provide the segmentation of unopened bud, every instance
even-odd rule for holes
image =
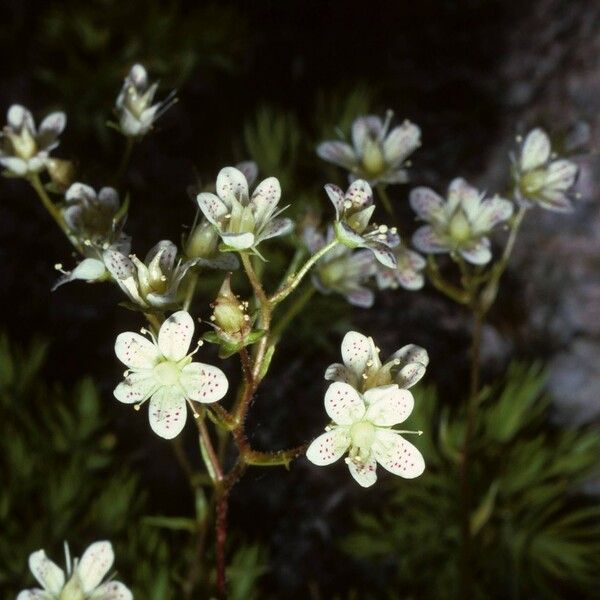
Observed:
[[[187,239],[185,249],[186,255],[190,258],[209,258],[215,255],[219,238],[212,224],[204,222],[196,227],[191,233]]]
[[[54,158],[52,158],[47,161],[47,170],[53,183],[61,190],[65,190],[73,183],[75,176],[75,169],[73,161]]]
[[[247,315],[243,306],[231,289],[231,273],[228,273],[225,278],[213,305],[213,321],[220,331],[228,336],[240,339],[244,337],[249,327]]]

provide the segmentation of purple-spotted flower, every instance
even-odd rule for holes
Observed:
[[[103,254],[103,259],[106,266],[111,275],[132,302],[141,307],[146,308],[151,307],[163,309],[177,305],[177,296],[180,285],[190,268],[197,266],[214,266],[214,261],[207,261],[201,258],[186,260],[177,257],[178,251],[174,243],[168,240],[162,240],[151,249],[143,262],[135,255],[128,255],[113,248],[106,249]],[[235,268],[237,264],[226,261],[230,256],[222,256],[222,268]]]
[[[188,354],[194,331],[194,321],[187,311],[178,311],[170,316],[162,325],[156,338],[149,339],[135,332],[124,332],[116,338],[115,351],[118,358],[127,368],[124,380],[114,389],[114,395],[120,402],[134,404],[137,410],[146,400],[150,399],[149,420],[152,430],[161,437],[171,440],[181,432],[187,419],[186,401],[213,403],[223,398],[228,388],[228,381],[224,373],[215,366],[192,361],[193,352]]]
[[[143,136],[150,131],[155,121],[175,103],[175,92],[171,92],[164,100],[153,104],[155,94],[158,88],[158,83],[149,83],[147,71],[142,64],[134,64],[125,79],[116,101],[116,109],[119,119],[119,127],[124,136],[135,138]]]
[[[388,111],[384,122],[380,117],[371,115],[357,118],[352,125],[352,145],[339,141],[327,141],[320,144],[317,149],[318,155],[323,159],[347,169],[350,173],[350,181],[359,178],[369,181],[371,185],[405,183],[408,179],[406,159],[421,145],[420,137],[421,133],[419,127],[408,121],[399,126],[389,129],[393,113]]]
[[[263,240],[290,233],[294,226],[290,218],[278,218],[285,208],[277,209],[281,194],[281,188],[278,180],[274,177],[270,177],[259,183],[250,197],[247,178],[243,172],[234,167],[224,167],[218,174],[216,185],[216,194],[208,193],[201,193],[196,197],[199,207],[205,217],[216,229],[226,249],[238,251],[252,251],[258,254],[257,247]]]
[[[397,262],[397,267],[392,269],[379,265],[376,272],[376,279],[377,285],[380,290],[389,289],[395,289],[399,287],[412,291],[421,289],[424,285],[424,278],[423,271],[426,266],[426,260],[418,253],[406,248],[402,245],[398,245],[393,251]]]
[[[331,184],[325,185],[325,189],[334,206],[336,213],[336,219],[334,225],[335,234],[339,242],[352,249],[359,248],[366,248],[372,251],[378,261],[388,268],[396,268],[396,258],[391,249],[399,244],[400,240],[395,227],[390,228],[386,225],[378,225],[370,223],[375,207],[372,190],[368,182],[363,180],[356,180],[351,184],[345,194],[338,186]]]
[[[66,573],[45,555],[44,550],[39,550],[31,554],[29,558],[29,568],[41,587],[22,591],[17,595],[17,600],[132,600],[133,596],[131,592],[123,583],[110,579],[103,584],[102,581],[114,563],[114,554],[111,543],[107,541],[101,541],[91,544],[86,550],[79,561],[76,557],[72,564],[68,548],[65,543]]]
[[[341,349],[343,364],[339,363],[331,364],[325,371],[325,380],[347,383],[361,393],[372,388],[394,384],[403,389],[407,389],[413,386],[422,378],[425,373],[429,360],[427,351],[422,347],[412,344],[404,346],[391,355],[384,364],[379,356],[380,350],[375,344],[372,338],[351,330],[345,336],[342,342]]]
[[[310,444],[306,453],[308,460],[319,466],[329,465],[348,453],[345,461],[353,478],[363,487],[371,487],[377,480],[377,463],[393,474],[406,478],[415,478],[423,473],[425,466],[423,457],[419,450],[401,435],[409,433],[421,434],[415,431],[400,431],[392,428],[407,419],[413,410],[414,400],[410,391],[400,388],[395,384],[372,388],[361,394],[348,383],[334,382],[329,386],[324,399],[325,409],[332,422],[321,435]]]
[[[553,156],[549,137],[542,129],[536,128],[529,132],[522,144],[518,158],[513,158],[513,175],[515,183],[514,193],[517,200],[525,206],[539,205],[543,208],[557,212],[569,212],[574,209],[569,195],[577,177],[578,171],[577,165],[571,161],[564,159],[557,159]]]
[[[55,289],[61,285],[73,280],[81,280],[92,282],[110,279],[110,273],[105,266],[105,251],[128,254],[130,249],[130,238],[122,232],[125,215],[120,215],[121,209],[118,192],[114,188],[104,187],[97,193],[93,188],[85,184],[78,182],[71,185],[65,195],[65,204],[62,209],[62,216],[69,231],[69,236],[84,255],[84,259],[71,271],[64,271],[59,263],[57,267],[63,274],[52,288]]]
[[[429,224],[419,228],[413,236],[413,244],[419,250],[425,253],[456,253],[472,264],[481,265],[488,263],[491,258],[490,241],[488,236],[496,226],[507,221],[512,216],[514,207],[510,201],[496,196],[487,200],[484,195],[461,178],[456,178],[449,185],[447,199],[443,199],[430,188],[420,187],[413,189],[410,194],[410,203],[417,216]]]
[[[334,247],[321,258],[312,269],[312,282],[316,289],[323,294],[337,293],[343,296],[350,304],[364,308],[370,308],[374,303],[374,292],[363,284],[376,272],[376,264],[372,252],[365,250],[354,251],[341,244]],[[314,254],[334,238],[333,228],[328,228],[326,237],[312,226],[306,228],[304,232],[304,240],[309,250]]]
[[[31,112],[21,105],[13,104],[7,112],[7,125],[3,128],[0,140],[0,164],[5,167],[7,175],[19,177],[26,177],[31,174],[39,173],[47,167],[51,151],[59,145],[58,138],[66,126],[66,115],[62,112],[54,112],[45,117],[37,130]]]

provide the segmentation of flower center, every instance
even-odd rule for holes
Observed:
[[[459,243],[467,241],[471,236],[471,228],[468,220],[465,214],[459,209],[452,217],[449,224],[449,235],[453,241]]]
[[[350,429],[350,434],[352,442],[352,446],[359,450],[359,455],[366,458],[368,455],[374,439],[376,430],[375,426],[370,421],[359,421],[361,422],[354,423]]]
[[[85,600],[85,596],[76,573],[75,573],[67,583],[58,596],[58,600]]]
[[[180,370],[176,362],[169,361],[165,361],[160,363],[154,367],[153,371],[157,381],[163,385],[175,385],[179,380],[180,374]]]
[[[11,141],[16,155],[25,160],[32,158],[37,153],[37,146],[35,140],[26,126],[23,126],[21,132],[17,134],[11,131],[7,133],[7,134]]]
[[[542,189],[545,184],[547,177],[546,169],[538,169],[527,173],[520,179],[519,185],[523,193],[526,195],[535,193]]]
[[[364,151],[362,161],[363,166],[369,175],[379,175],[385,168],[385,161],[380,144],[378,141],[368,138],[365,143]]]

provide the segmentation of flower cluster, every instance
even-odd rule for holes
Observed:
[[[325,160],[347,169],[350,173],[350,180],[359,178],[367,181],[372,185],[405,183],[408,179],[406,160],[421,144],[420,139],[421,133],[419,127],[407,121],[401,125],[389,130],[393,113],[389,110],[384,121],[378,116],[370,115],[357,118],[352,125],[352,145],[341,141],[325,141],[317,147],[317,154]]]
[[[194,321],[186,311],[178,311],[164,321],[156,338],[149,339],[135,332],[123,332],[116,338],[115,349],[117,357],[127,368],[124,380],[114,389],[114,395],[121,403],[134,404],[137,411],[146,400],[150,399],[149,420],[151,427],[156,434],[166,439],[172,439],[182,431],[187,418],[186,401],[210,403],[220,400],[227,393],[228,381],[223,372],[215,366],[192,361],[193,352],[188,354],[194,331]]]
[[[538,205],[549,210],[559,212],[570,212],[573,207],[568,194],[575,182],[578,171],[577,165],[567,159],[557,159],[553,156],[549,137],[542,129],[536,128],[529,132],[522,144],[518,158],[513,159],[513,175],[515,184],[514,193],[517,200],[526,206]]]
[[[47,167],[50,159],[50,152],[60,144],[58,138],[66,126],[66,115],[62,112],[54,112],[45,117],[37,130],[31,112],[21,105],[15,104],[10,107],[7,113],[7,123],[2,132],[0,140],[0,164],[7,170],[7,174],[18,177],[26,177],[31,174],[39,173]]]
[[[377,463],[390,472],[405,478],[413,478],[419,476],[425,468],[423,457],[417,448],[403,437],[402,433],[421,433],[395,430],[394,426],[404,422],[412,412],[414,400],[409,388],[422,378],[428,363],[428,356],[426,350],[414,345],[406,346],[395,352],[386,363],[382,364],[373,340],[357,332],[349,332],[344,338],[342,345],[343,364],[336,363],[327,368],[325,378],[332,382],[325,395],[325,409],[332,422],[323,434],[314,440],[306,451],[307,458],[316,465],[322,466],[331,464],[348,452],[346,463],[352,476],[364,488],[374,484],[377,478],[376,469]]]
[[[100,541],[92,544],[86,549],[80,560],[76,558],[72,565],[67,547],[65,544],[66,564],[66,573],[45,555],[44,550],[39,550],[31,554],[29,558],[29,568],[41,587],[22,591],[17,595],[17,600],[133,600],[132,592],[122,583],[111,579],[102,584],[102,581],[114,563],[114,554],[111,543],[107,541]]]
[[[452,180],[445,200],[429,188],[419,187],[412,190],[410,196],[411,206],[420,218],[428,223],[417,230],[413,237],[413,243],[418,250],[427,253],[457,253],[471,263],[478,265],[486,264],[491,258],[490,241],[488,236],[496,226],[507,221],[513,214],[513,203],[497,196],[486,200],[484,195],[461,178]]]

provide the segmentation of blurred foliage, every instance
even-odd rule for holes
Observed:
[[[484,390],[473,452],[471,528],[474,542],[472,571],[478,587],[478,598],[535,598],[599,597],[600,588],[600,508],[596,499],[578,491],[581,483],[597,472],[600,449],[600,432],[588,429],[556,427],[549,422],[549,400],[542,392],[546,377],[539,365],[512,364],[504,383]],[[357,530],[343,540],[343,549],[358,559],[376,560],[383,578],[369,582],[369,589],[378,589],[372,598],[398,598],[396,590],[402,591],[402,597],[441,599],[454,596],[458,584],[459,530],[459,476],[458,467],[465,424],[464,414],[440,407],[436,393],[431,388],[417,390],[415,410],[408,424],[427,431],[417,442],[425,457],[427,468],[423,477],[407,482],[390,481],[386,500],[379,503],[377,511],[356,513]]]
[[[18,591],[34,583],[26,565],[29,554],[42,547],[57,564],[64,566],[63,541],[70,543],[72,555],[79,556],[92,541],[110,539],[115,547],[117,576],[132,587],[136,597],[151,600],[165,600],[181,598],[178,588],[183,583],[190,559],[189,534],[195,531],[195,519],[177,518],[178,528],[169,517],[145,517],[149,495],[144,491],[131,463],[123,455],[103,413],[100,397],[91,379],[83,379],[70,390],[44,384],[41,379],[47,347],[45,343],[35,342],[25,351],[13,347],[4,334],[0,338],[0,407],[3,417],[3,432],[0,438],[0,591],[3,598],[14,597]],[[256,581],[265,571],[265,552],[259,547],[240,544],[233,555],[230,570],[232,598],[253,598],[252,591]]]

